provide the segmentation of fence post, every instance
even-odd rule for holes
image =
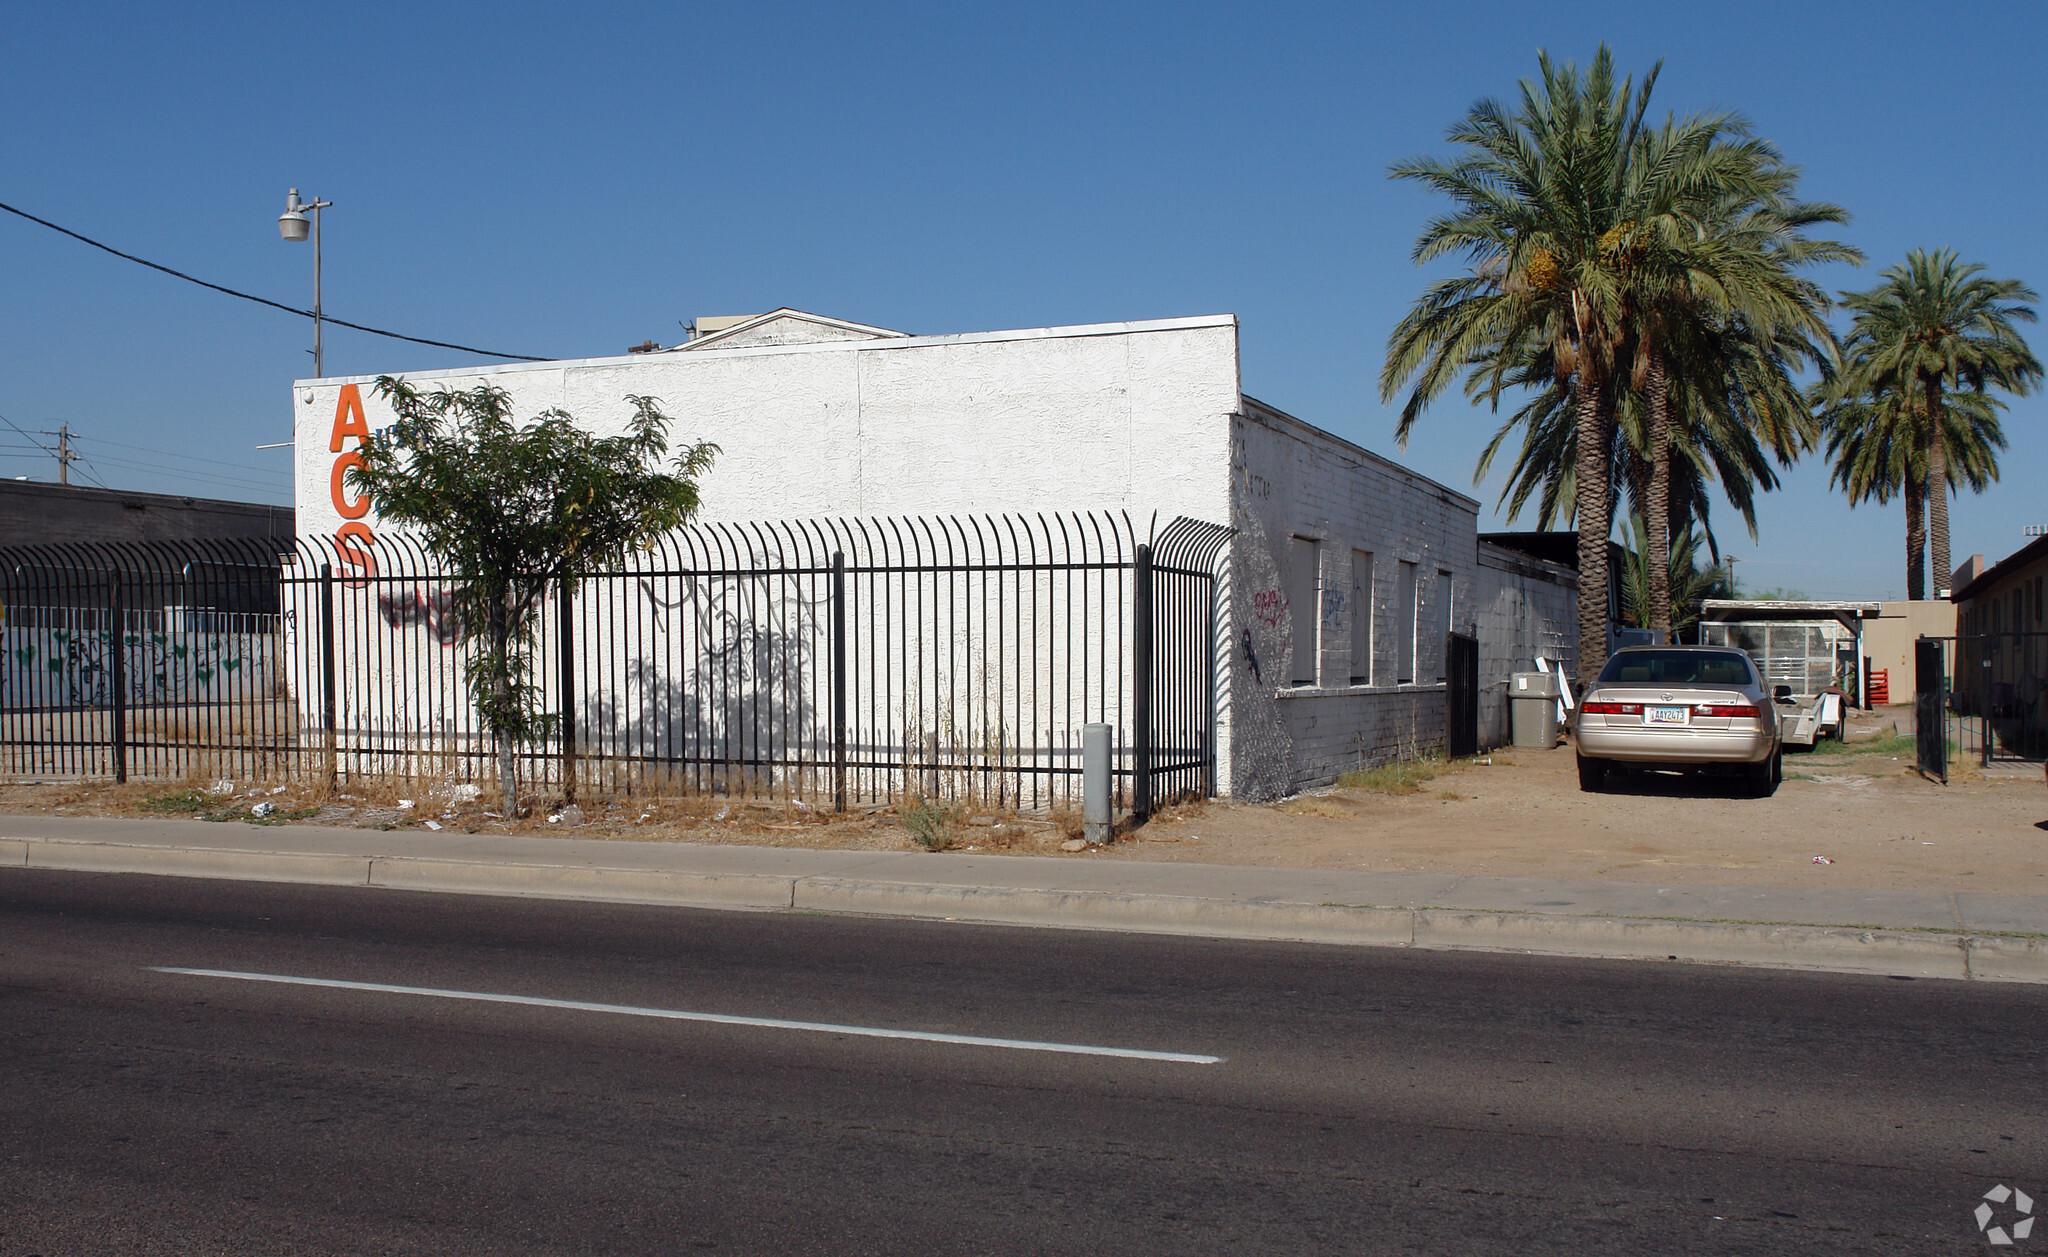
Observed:
[[[1134,587],[1133,642],[1133,818],[1140,823],[1151,814],[1153,801],[1152,779],[1153,617],[1153,553],[1149,543],[1137,546],[1133,571]]]
[[[109,573],[109,611],[111,626],[109,637],[109,653],[111,672],[111,754],[114,779],[117,784],[125,784],[127,780],[127,718],[124,626],[125,622],[122,573],[117,569]]]
[[[323,722],[328,784],[332,790],[338,782],[337,705],[337,666],[335,642],[334,578],[332,564],[322,563],[321,568],[320,612],[322,629],[321,648]]]
[[[1204,616],[1202,665],[1204,669],[1203,694],[1203,798],[1216,796],[1218,768],[1217,735],[1219,721],[1217,672],[1219,666],[1217,624],[1218,620],[1216,578],[1212,569],[1206,580],[1208,593],[1204,608]]]
[[[574,803],[578,768],[574,676],[573,582],[565,576],[560,582],[558,604],[561,743],[562,751],[561,771],[565,804]]]
[[[847,807],[846,782],[846,746],[845,707],[846,685],[845,561],[843,551],[834,551],[832,558],[830,596],[832,693],[831,698],[832,741],[835,811],[844,812]]]

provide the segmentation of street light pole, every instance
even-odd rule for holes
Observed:
[[[289,189],[286,211],[278,219],[281,237],[288,241],[305,241],[310,233],[306,211],[311,210],[310,232],[315,254],[315,296],[313,305],[315,378],[324,378],[322,291],[321,211],[333,204],[316,198],[310,202],[301,202],[298,189]]]

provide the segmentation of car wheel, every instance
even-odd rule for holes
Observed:
[[[1768,760],[1744,766],[1745,777],[1749,792],[1753,797],[1764,798],[1772,796],[1782,778],[1782,752],[1775,752]]]
[[[1580,787],[1583,792],[1599,792],[1607,772],[1607,765],[1601,760],[1580,755],[1576,759],[1578,771]]]

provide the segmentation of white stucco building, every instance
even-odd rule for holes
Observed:
[[[598,431],[616,429],[631,414],[626,395],[653,395],[680,424],[671,439],[715,441],[724,451],[702,483],[705,521],[1057,511],[1126,511],[1136,520],[1182,516],[1232,527],[1218,629],[1218,786],[1224,793],[1262,798],[1320,783],[1357,764],[1442,746],[1445,735],[1444,639],[1448,631],[1486,639],[1490,616],[1556,616],[1557,574],[1480,555],[1474,500],[1242,394],[1235,315],[923,337],[784,309],[739,322],[671,349],[607,358],[408,374],[421,387],[492,384],[508,390],[520,417],[557,406]],[[296,497],[300,530],[364,546],[376,535],[374,504],[354,500],[343,486],[356,398],[372,431],[391,420],[361,376],[295,383]],[[1560,624],[1515,627],[1529,642],[1553,636],[1573,622],[1567,600]],[[1484,667],[1497,671],[1515,644],[1497,633]],[[1503,583],[1550,583],[1538,598],[1503,596]],[[1482,672],[1479,692],[1497,694],[1506,678]],[[1482,738],[1505,730],[1499,719],[1481,721]]]

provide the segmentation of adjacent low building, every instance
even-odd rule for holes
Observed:
[[[1958,576],[1952,595],[1956,620],[1956,648],[1950,659],[1956,711],[1985,720],[1988,730],[1981,747],[2036,760],[2048,756],[2048,537],[2039,537],[1987,569],[1976,555]]]

